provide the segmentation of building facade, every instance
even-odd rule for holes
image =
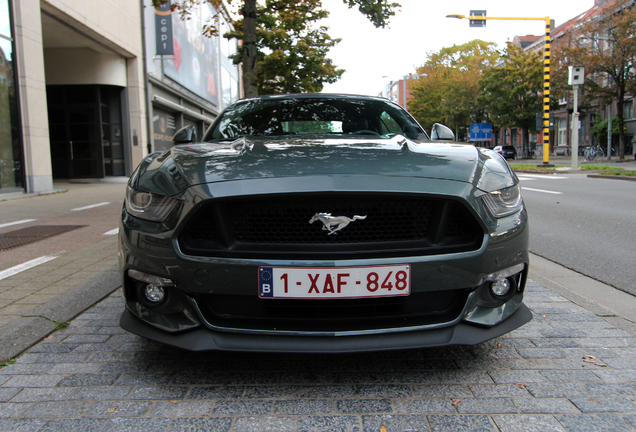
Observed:
[[[86,2],[82,0],[12,0],[14,22],[17,72],[24,168],[24,187],[27,192],[41,192],[53,189],[52,179],[95,178],[129,173],[144,156],[142,142],[146,141],[143,60],[141,7],[124,0],[111,0],[96,2]]]
[[[598,140],[593,137],[591,130],[598,123],[616,115],[618,109],[623,110],[626,128],[625,133],[625,156],[634,155],[634,135],[636,135],[636,119],[634,115],[634,95],[629,95],[622,101],[615,101],[609,105],[601,105],[598,100],[584,100],[579,97],[579,115],[578,134],[579,151],[581,155],[585,147],[598,144]],[[571,146],[571,139],[574,128],[572,123],[573,103],[572,91],[558,100],[558,107],[550,112],[553,117],[553,126],[550,136],[550,152],[555,155],[565,155],[569,153]],[[552,30],[551,35],[551,47],[554,53],[560,47],[570,43],[571,35],[576,32],[579,27],[588,21],[593,20],[599,15],[603,7],[607,5],[607,0],[595,0],[594,6]],[[545,42],[540,38],[534,42],[523,46],[525,50],[542,50]],[[611,145],[613,155],[618,155],[618,137],[614,136]],[[608,41],[601,39],[597,42],[609,49]],[[540,133],[536,141],[542,144],[542,137]],[[543,147],[539,144],[537,150]],[[574,66],[586,66],[584,65],[570,65]]]
[[[194,123],[201,134],[223,107],[240,96],[239,71],[227,56],[236,51],[236,43],[220,37],[208,38],[201,37],[201,26],[209,19],[215,19],[222,35],[228,26],[228,16],[205,5],[193,10],[192,19],[184,21],[178,16],[157,14],[150,1],[110,0],[0,0],[0,192],[44,193],[53,190],[53,180],[100,178],[129,175],[148,152],[170,148],[172,134],[180,127]],[[158,41],[170,46],[173,52],[157,51]],[[162,32],[165,26],[172,31],[169,39]]]
[[[217,10],[209,3],[193,5],[189,19],[183,20],[178,13],[170,13],[170,3],[159,9],[153,8],[150,0],[143,0],[144,10],[146,59],[150,138],[148,145],[148,152],[166,150],[172,146],[172,135],[181,127],[195,125],[199,138],[224,107],[241,97],[240,72],[239,67],[233,64],[230,56],[237,52],[237,40],[222,38],[223,34],[230,30],[230,19],[225,9]],[[207,37],[202,34],[202,28],[207,23],[212,23],[218,30],[219,36]]]
[[[391,81],[387,84],[385,84],[378,96],[388,99],[396,103],[406,109],[408,109],[408,103],[412,97],[411,86],[409,82],[410,79],[415,79],[419,77],[419,75],[411,74],[412,75],[407,75],[401,79],[396,81]]]

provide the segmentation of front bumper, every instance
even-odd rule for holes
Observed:
[[[346,353],[389,350],[410,349],[425,347],[440,347],[462,345],[475,345],[505,334],[523,325],[532,319],[532,312],[522,303],[513,314],[496,326],[488,328],[461,323],[454,326],[436,329],[408,332],[368,335],[358,335],[341,337],[316,336],[318,337],[260,335],[214,332],[204,328],[199,328],[185,333],[173,334],[162,331],[138,318],[126,309],[120,318],[120,326],[127,331],[164,344],[192,351],[224,350],[233,351],[268,352],[329,353]]]
[[[529,321],[533,317],[522,301],[529,263],[527,215],[525,210],[501,219],[484,221],[484,238],[478,250],[435,255],[380,257],[361,259],[258,259],[185,255],[180,249],[177,241],[179,226],[190,205],[188,200],[178,218],[163,224],[150,223],[131,217],[123,208],[120,235],[120,264],[127,307],[121,318],[121,327],[135,334],[170,345],[195,351],[214,350],[293,352],[352,352],[478,344],[511,331]],[[212,313],[203,306],[213,304],[215,298],[234,297],[235,310],[252,306],[257,302],[258,267],[345,267],[387,265],[391,264],[410,264],[413,277],[412,294],[435,296],[435,292],[458,293],[452,314],[395,325],[395,320],[384,322],[373,314],[367,315],[363,324],[346,327],[337,319],[331,319],[331,329],[308,327],[300,328],[278,326],[288,317],[277,315],[277,321],[260,318],[258,322],[229,318],[227,313]],[[169,310],[149,307],[138,302],[127,273],[130,269],[175,281]],[[515,291],[503,302],[494,301],[488,294],[488,276],[512,268],[517,269]],[[193,188],[190,192],[196,197],[205,199],[206,193]],[[460,188],[450,196],[467,196],[455,182],[450,186]],[[293,318],[299,323],[306,317],[300,314]],[[422,191],[424,184],[414,185]],[[385,310],[382,304],[378,306],[381,313]]]

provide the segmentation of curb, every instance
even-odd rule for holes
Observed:
[[[58,323],[66,323],[109,295],[121,286],[121,281],[117,266],[113,266],[112,268],[75,287],[58,297],[5,326],[0,332],[0,363],[17,356],[40,341],[58,328]]]
[[[587,177],[590,178],[612,179],[618,180],[629,181],[636,181],[636,177],[622,176],[603,175],[601,174],[588,174]]]
[[[636,337],[636,296],[630,293],[611,286],[584,275],[534,253],[530,252],[530,268],[529,279],[534,281],[593,313]]]

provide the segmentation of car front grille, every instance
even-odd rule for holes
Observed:
[[[182,251],[188,255],[217,257],[294,259],[355,258],[438,254],[474,250],[481,246],[483,231],[471,213],[458,201],[410,195],[330,194],[291,194],[210,201],[197,209],[179,235],[179,243]],[[320,220],[308,223],[317,213],[329,213],[333,216],[343,216],[352,220],[340,230],[334,223],[331,234]]]
[[[300,332],[346,332],[385,329],[392,329],[449,323],[459,318],[466,302],[469,290],[449,290],[436,292],[413,293],[406,297],[395,297],[364,299],[310,300],[284,299],[263,299],[253,296],[218,295],[212,294],[196,295],[195,300],[206,322],[218,328],[249,330],[291,331]]]

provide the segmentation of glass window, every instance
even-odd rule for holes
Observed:
[[[258,135],[273,136],[293,134],[324,134],[329,136],[348,135],[369,135],[386,138],[399,134],[417,139],[420,133],[425,140],[426,135],[411,119],[406,112],[399,108],[380,100],[324,97],[288,97],[244,101],[229,107],[210,129],[204,140],[225,139],[233,139],[247,135]]]
[[[624,119],[632,119],[633,117],[633,110],[634,102],[635,101],[632,100],[624,102],[623,107],[623,113]]]
[[[12,38],[10,19],[9,8],[8,0],[0,0],[0,35],[10,39]]]
[[[22,150],[18,122],[17,95],[14,79],[14,71],[12,37],[8,0],[0,0],[0,192],[7,192],[16,191],[23,187],[21,159]]]
[[[558,139],[556,145],[565,145],[568,143],[567,134],[567,129],[566,120],[562,118],[558,120]]]

